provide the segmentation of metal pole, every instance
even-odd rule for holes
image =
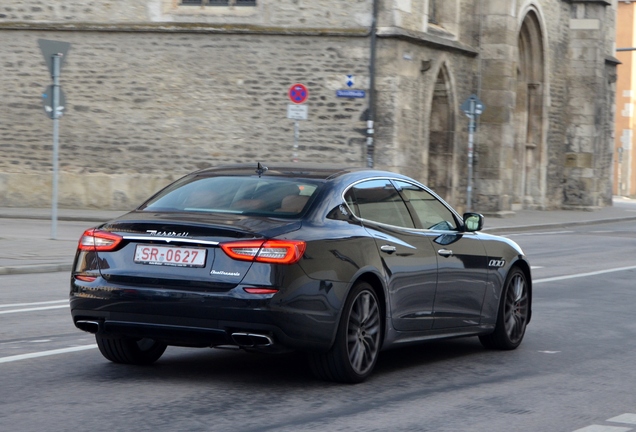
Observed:
[[[58,187],[58,159],[59,137],[59,115],[58,111],[60,87],[59,82],[61,54],[57,54],[53,56],[53,94],[52,101],[53,137],[53,159],[52,204],[52,214],[51,237],[54,241],[56,238],[57,225]]]
[[[299,124],[298,120],[295,121],[294,130],[294,140],[293,153],[293,157],[292,161],[294,162],[298,162],[298,151],[299,131]]]
[[[367,158],[367,168],[374,168],[374,147],[375,127],[374,123],[375,113],[375,87],[376,63],[377,41],[377,28],[378,6],[378,0],[373,0],[372,20],[370,32],[370,55],[369,74],[370,78],[369,87],[369,106],[367,124],[367,138],[366,142]]]
[[[472,199],[473,177],[473,169],[474,147],[475,114],[475,101],[471,100],[470,104],[469,125],[468,157],[468,174],[467,197],[467,206],[466,211],[470,212],[472,209]]]

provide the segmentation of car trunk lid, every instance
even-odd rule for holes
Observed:
[[[121,245],[115,251],[97,251],[100,274],[108,281],[122,285],[126,284],[199,291],[225,291],[233,288],[241,282],[253,263],[249,261],[234,260],[225,254],[218,245],[227,242],[271,238],[301,228],[298,220],[247,217],[241,215],[223,214],[162,213],[138,211],[130,213],[103,225],[98,229],[122,237]]]

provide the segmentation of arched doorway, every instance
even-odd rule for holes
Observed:
[[[543,155],[544,129],[544,112],[543,108],[545,87],[544,68],[545,62],[544,57],[543,40],[540,23],[537,14],[529,10],[521,26],[518,41],[517,83],[515,117],[515,135],[513,165],[513,204],[526,208],[536,208],[542,205],[544,193],[544,171],[541,165]]]
[[[454,173],[454,157],[455,123],[450,80],[447,68],[444,64],[440,69],[434,84],[429,128],[428,173],[428,185],[446,201],[452,201]]]

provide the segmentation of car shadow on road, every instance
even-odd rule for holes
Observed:
[[[280,354],[247,353],[242,351],[211,349],[194,349],[169,347],[163,357],[151,366],[138,366],[114,364],[105,360],[92,364],[84,371],[89,379],[102,381],[134,379],[149,380],[159,378],[170,381],[188,382],[195,385],[212,381],[216,383],[238,384],[245,383],[256,387],[278,385],[285,387],[294,386],[305,387],[309,385],[323,386],[332,384],[314,379],[308,364],[306,354],[299,352]],[[465,357],[476,357],[487,363],[492,364],[492,355],[481,346],[476,338],[465,338],[425,343],[381,352],[375,371],[369,380],[381,379],[406,373],[430,373],[431,367],[444,369],[448,367],[457,368],[465,363]]]

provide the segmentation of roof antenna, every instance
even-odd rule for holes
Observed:
[[[256,173],[258,174],[259,178],[261,177],[263,173],[264,173],[269,169],[265,166],[263,166],[259,161],[258,163]]]

